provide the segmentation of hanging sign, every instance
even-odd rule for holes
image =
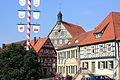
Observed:
[[[25,11],[23,10],[19,10],[18,13],[19,18],[24,18],[25,16]]]
[[[19,32],[23,32],[24,30],[24,24],[18,24],[18,30]]]
[[[40,5],[40,0],[33,0],[33,4],[36,8],[37,7]]]
[[[19,0],[19,4],[22,6],[24,6],[26,4],[26,0]]]
[[[33,18],[35,19],[39,19],[40,15],[40,11],[34,11],[33,14]]]
[[[33,25],[33,29],[34,33],[38,33],[39,31],[39,27],[41,26],[37,25]]]

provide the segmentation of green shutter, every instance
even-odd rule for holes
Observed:
[[[111,61],[111,67],[113,70],[113,61]]]
[[[82,64],[82,67],[84,67],[84,61]]]
[[[100,69],[100,62],[98,62],[98,69]]]
[[[103,67],[105,70],[105,60],[103,63]]]
[[[108,62],[106,60],[106,70],[108,67]]]
[[[89,65],[87,61],[87,70],[89,67]]]

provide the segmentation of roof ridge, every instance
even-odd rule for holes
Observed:
[[[111,21],[113,25],[115,37],[116,40],[116,32],[114,20],[113,16],[114,15],[112,14],[116,12],[112,12],[111,15],[112,16],[111,19],[112,17]]]
[[[114,12],[112,12],[108,14],[100,23],[94,30],[95,30],[94,33],[101,28],[101,26],[105,25],[102,23],[105,22],[108,17],[110,17],[110,15]]]

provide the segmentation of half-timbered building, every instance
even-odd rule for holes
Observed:
[[[59,63],[58,62],[57,71],[59,72],[63,71],[65,66],[65,73],[69,74],[70,75],[74,75],[72,74],[73,72],[75,76],[75,74],[77,69],[75,69],[75,65],[74,64],[76,64],[79,70],[82,68],[85,68],[91,72],[95,75],[107,75],[117,80],[118,79],[120,79],[120,44],[120,13],[118,12],[111,12],[94,30],[80,34],[80,35],[70,40],[67,44],[62,47],[58,49],[57,50],[58,54],[64,55],[64,57],[66,56],[68,57],[63,59],[64,64],[62,65]],[[77,58],[76,57],[72,57],[74,54],[75,56],[77,52],[79,54]],[[74,50],[78,49],[77,50],[76,52],[73,52],[73,48]],[[59,60],[61,58],[57,58],[59,62]],[[79,62],[76,61],[79,59]],[[74,66],[74,70],[72,66],[73,66],[74,65]],[[63,68],[60,68],[61,67]]]
[[[85,32],[83,28],[77,25],[66,22],[62,20],[62,14],[60,11],[58,14],[58,18],[57,22],[51,31],[48,36],[51,40],[55,48],[57,48],[64,45],[65,44],[70,40],[76,36],[80,34]]]
[[[33,38],[35,39],[31,41],[31,45],[38,55],[39,56],[38,60],[42,68],[42,73],[43,71],[44,76],[51,75],[51,73],[56,73],[56,67],[57,67],[56,63],[57,65],[56,60],[57,60],[56,57],[56,53],[55,49],[53,45],[48,37],[44,37],[46,38],[38,38],[40,39]]]

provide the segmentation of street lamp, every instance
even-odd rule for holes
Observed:
[[[33,32],[36,33],[39,31],[40,24],[32,24],[31,23],[31,13],[33,13],[33,18],[37,20],[39,19],[40,15],[40,11],[32,10],[31,9],[31,0],[27,0],[28,4],[27,3],[28,7],[27,5],[27,10],[18,10],[18,15],[20,19],[26,18],[25,17],[26,11],[27,13],[27,24],[18,24],[18,30],[19,32],[23,32],[24,30],[24,26],[27,25],[27,37],[26,50],[29,50],[30,48],[30,32],[31,24],[33,26]],[[40,0],[33,0],[33,4],[36,8],[37,7],[40,5]],[[26,0],[19,0],[20,7],[21,6],[25,6],[26,2]]]

